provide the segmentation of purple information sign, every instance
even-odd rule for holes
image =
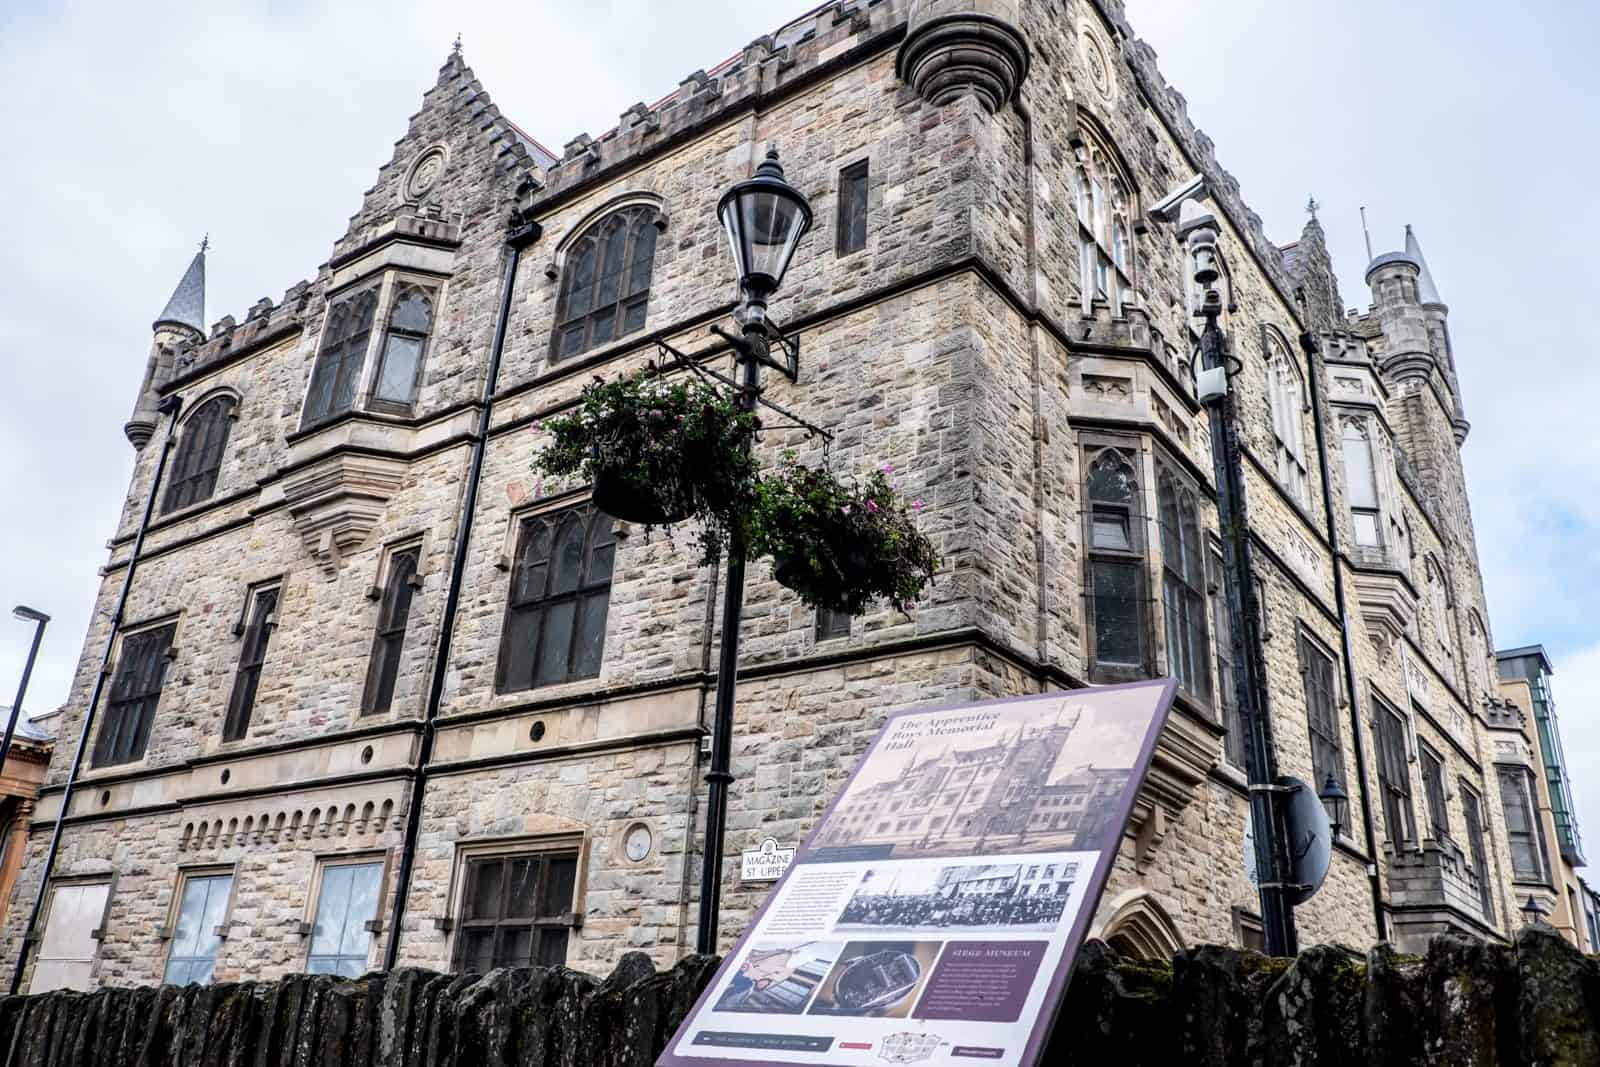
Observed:
[[[657,1067],[772,1067],[797,1064],[859,1065],[932,1061],[1022,1067],[1038,1063],[1170,706],[1176,683],[1163,680],[892,714],[663,1054]]]

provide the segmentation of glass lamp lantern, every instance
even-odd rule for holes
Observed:
[[[774,146],[751,178],[736,184],[725,193],[718,204],[718,216],[728,236],[735,261],[739,283],[752,305],[764,308],[767,298],[779,288],[801,237],[812,227],[813,212],[805,197],[784,180],[784,173]]]

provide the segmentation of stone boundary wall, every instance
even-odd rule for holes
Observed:
[[[1450,937],[1436,938],[1425,957],[1403,957],[1380,945],[1362,959],[1340,948],[1314,947],[1292,962],[1210,945],[1185,951],[1168,964],[1127,961],[1096,941],[1083,952],[1046,1065],[1392,1065],[1396,1064],[1533,1065],[1600,1063],[1600,957],[1584,957],[1547,928],[1524,930],[1514,945],[1493,945]],[[0,999],[0,1067],[595,1067],[649,1067],[716,969],[714,957],[694,956],[659,974],[642,953],[629,953],[604,981],[563,968],[495,971],[485,976],[450,976],[411,968],[349,980],[299,975],[274,982],[69,992]]]

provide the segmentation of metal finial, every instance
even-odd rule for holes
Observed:
[[[462,37],[459,30],[453,42],[452,55],[460,56],[462,51]]]
[[[203,238],[199,249],[202,254],[207,251],[209,243],[209,234],[207,231],[203,236]]]
[[[1317,212],[1320,206],[1313,196],[1309,198],[1305,209],[1313,221],[1317,219]]]

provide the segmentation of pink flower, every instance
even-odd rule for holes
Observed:
[[[848,515],[851,509],[849,505],[842,505],[840,509],[842,514]]]
[[[882,465],[881,470],[884,474],[893,474],[895,467],[890,463],[887,462]]]
[[[879,510],[875,501],[868,497],[864,504],[865,508],[870,512],[875,514]]]
[[[911,504],[912,510],[920,510],[924,505],[923,501],[919,498],[914,500]]]

